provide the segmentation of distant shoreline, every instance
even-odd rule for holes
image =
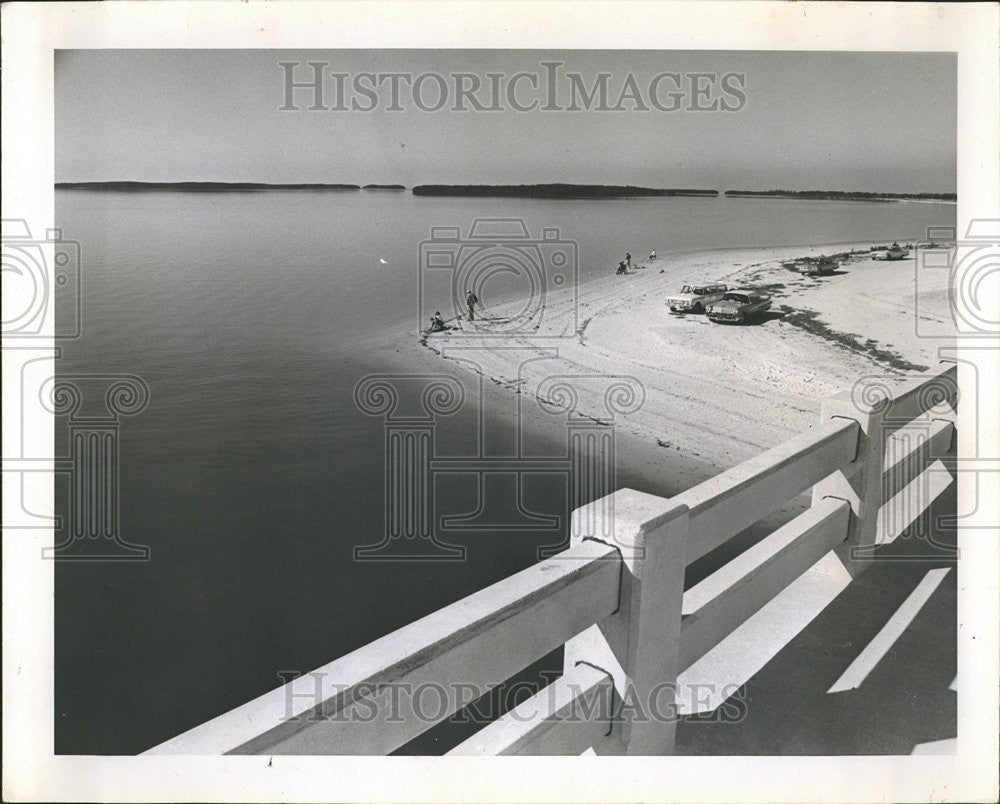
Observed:
[[[856,201],[878,203],[907,202],[932,203],[956,203],[957,193],[887,193],[809,190],[727,190],[723,193],[714,189],[658,188],[624,185],[548,183],[544,184],[501,185],[475,184],[471,185],[433,184],[416,185],[411,188],[412,195],[436,197],[528,198],[562,199],[566,200],[589,199],[662,197],[691,197],[737,199],[764,199],[773,198],[797,200],[836,201]],[[225,182],[197,182],[89,181],[85,182],[55,182],[54,189],[141,192],[154,191],[205,192],[257,192],[274,190],[341,191],[405,191],[407,186],[399,184],[297,183]]]
[[[783,190],[761,191],[728,190],[723,194],[728,198],[778,198],[802,200],[839,200],[881,202],[918,201],[935,203],[944,202],[957,202],[957,194],[951,193],[911,193],[907,194],[842,191],[822,191],[818,190],[798,191]]]
[[[210,182],[149,182],[127,181],[109,181],[105,182],[55,182],[55,189],[76,189],[122,191],[182,191],[207,192],[252,191],[283,190],[361,190],[361,186],[356,184],[290,183],[286,184]]]
[[[553,198],[577,199],[590,198],[639,197],[718,197],[718,190],[666,188],[653,188],[634,186],[594,185],[551,183],[547,184],[513,185],[449,185],[439,184],[417,185],[412,188],[413,195],[429,196],[474,197]]]

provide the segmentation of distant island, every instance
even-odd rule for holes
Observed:
[[[546,183],[511,185],[471,185],[429,184],[412,186],[412,194],[419,196],[485,197],[575,199],[624,198],[633,197],[719,197],[720,191],[711,189],[665,188],[588,184]],[[370,190],[405,191],[404,184],[297,183],[227,182],[194,182],[97,181],[93,182],[55,182],[55,188],[69,190],[217,192],[249,192],[275,190],[346,191]],[[728,198],[780,198],[814,200],[845,200],[879,202],[910,201],[932,201],[956,202],[956,193],[889,193],[819,190],[726,190],[723,195]]]
[[[105,181],[101,182],[55,182],[55,189],[75,189],[121,191],[168,191],[213,192],[283,190],[361,190],[360,184],[289,183],[273,184],[269,183],[193,182],[149,182],[127,181]]]
[[[768,197],[825,200],[893,201],[904,200],[939,201],[957,201],[957,193],[885,193],[867,192],[806,190],[802,191],[788,190],[770,190],[764,191],[728,190],[724,192],[726,197]]]
[[[591,185],[553,183],[547,184],[513,185],[446,185],[434,184],[413,186],[412,191],[413,195],[434,196],[552,198],[573,199],[590,198],[688,196],[705,197],[715,197],[719,194],[717,190],[687,189],[667,189],[627,186]]]

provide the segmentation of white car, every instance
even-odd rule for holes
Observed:
[[[722,299],[727,291],[727,285],[719,282],[714,283],[694,284],[685,284],[679,293],[669,296],[666,301],[671,311],[676,312],[690,312],[700,313],[705,311],[709,305]]]
[[[902,260],[909,257],[909,251],[905,248],[894,242],[891,246],[886,249],[878,251],[873,257],[877,260],[889,261],[898,260]]]

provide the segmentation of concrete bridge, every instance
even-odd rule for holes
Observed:
[[[955,577],[954,484],[949,464],[956,441],[957,365],[946,362],[938,371],[894,384],[863,383],[824,402],[819,426],[667,500],[624,488],[574,511],[570,548],[149,750],[149,754],[388,754],[559,647],[565,649],[562,675],[455,747],[451,754],[794,754],[915,753],[953,750],[955,731]],[[806,491],[812,502],[805,511],[685,588],[685,571],[698,559],[733,542],[736,535]]]

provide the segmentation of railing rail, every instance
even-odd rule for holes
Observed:
[[[845,501],[829,498],[812,507],[738,556],[685,593],[681,631],[681,669],[685,670],[776,596],[846,537],[851,506]]]
[[[373,754],[390,752],[556,648],[583,629],[617,609],[621,560],[616,549],[595,541],[584,541],[556,557],[535,565],[398,630],[315,671],[154,748],[149,753],[166,754]],[[432,703],[422,702],[418,696],[432,688],[437,697]]]
[[[454,749],[453,754],[574,754],[590,748],[605,754],[665,754],[673,751],[676,716],[663,712],[663,691],[675,688],[677,677],[833,550],[854,577],[865,569],[876,546],[918,515],[951,480],[924,481],[954,445],[958,367],[951,365],[938,372],[913,378],[892,389],[880,383],[878,393],[841,393],[823,402],[820,426],[669,499],[623,489],[574,512],[570,548],[148,751],[154,754],[370,754],[390,752],[561,645],[565,645],[564,671],[561,677]],[[811,508],[738,555],[685,593],[684,568],[811,487]],[[414,696],[422,684],[444,691],[432,718],[417,710]],[[658,717],[623,718],[620,711],[625,700],[635,709],[657,710]],[[613,532],[613,543],[598,539]]]
[[[672,498],[673,503],[688,505],[690,512],[690,540],[686,552],[688,564],[696,560],[854,459],[857,447],[859,424],[851,419],[833,419],[818,428],[795,437]]]
[[[614,714],[622,704],[610,675],[601,669],[581,662],[547,687],[490,724],[449,752],[450,755],[567,755],[580,754],[611,731]]]

